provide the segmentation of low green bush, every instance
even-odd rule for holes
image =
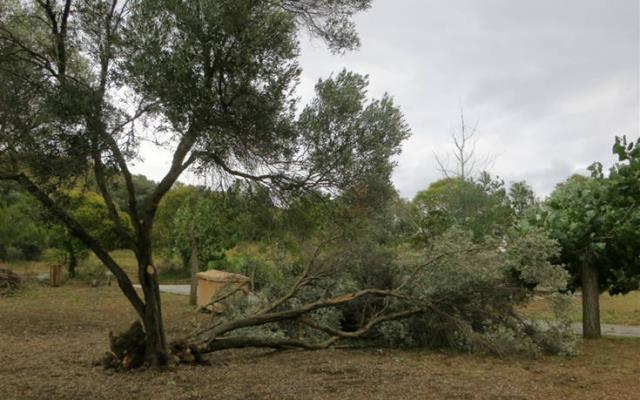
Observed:
[[[264,259],[254,255],[229,255],[219,260],[211,261],[207,265],[208,269],[215,269],[244,275],[250,278],[252,283],[252,289],[257,291],[269,286],[279,286],[283,284],[284,280],[283,272],[276,266],[274,262]]]

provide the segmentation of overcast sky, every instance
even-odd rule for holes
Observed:
[[[547,195],[557,183],[595,161],[612,162],[611,148],[615,134],[640,137],[640,0],[376,0],[371,9],[355,18],[362,43],[360,50],[341,56],[331,55],[319,41],[302,40],[302,80],[298,93],[304,100],[310,97],[316,81],[344,68],[370,76],[370,96],[377,97],[388,91],[404,113],[413,135],[404,145],[393,179],[402,196],[409,198],[440,177],[433,154],[445,155],[451,148],[450,134],[459,128],[459,112],[462,105],[468,125],[477,125],[477,151],[495,159],[490,171],[506,181],[527,180],[541,197]],[[157,157],[155,162],[147,163],[137,169],[157,180]]]

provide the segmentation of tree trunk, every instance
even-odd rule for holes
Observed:
[[[168,364],[168,357],[166,341],[163,324],[159,286],[156,268],[149,262],[147,262],[139,266],[139,272],[141,285],[144,293],[145,305],[144,314],[142,317],[146,338],[145,358],[148,365],[155,367],[162,367]]]
[[[586,261],[582,267],[582,313],[583,337],[587,339],[596,339],[601,337],[601,332],[599,306],[599,298],[598,269]]]
[[[186,252],[185,252],[180,251],[180,256],[182,264],[182,269],[185,273],[191,271],[190,256],[190,254],[186,254]]]
[[[76,278],[77,257],[76,256],[75,251],[73,248],[73,244],[70,242],[66,242],[65,245],[67,249],[68,257],[68,269],[69,277],[72,278]]]
[[[192,245],[191,264],[191,281],[190,292],[189,305],[196,305],[197,299],[197,274],[199,271],[199,258],[197,246],[194,244]]]

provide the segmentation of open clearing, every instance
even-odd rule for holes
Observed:
[[[536,360],[505,359],[432,351],[374,349],[368,350],[330,350],[314,352],[233,351],[209,355],[212,366],[185,367],[162,373],[151,371],[111,374],[92,364],[108,347],[107,331],[125,329],[134,318],[133,311],[116,287],[91,288],[79,283],[69,283],[59,288],[30,286],[11,298],[0,298],[0,399],[218,399],[328,399],[343,398],[358,399],[413,398],[440,399],[538,399],[542,398],[599,399],[614,396],[619,399],[637,399],[640,392],[640,339],[608,339],[580,343],[578,357],[547,357]],[[176,337],[188,331],[193,315],[183,296],[163,294],[168,337]]]

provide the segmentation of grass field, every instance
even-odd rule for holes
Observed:
[[[180,266],[178,260],[169,260],[162,257],[157,257],[156,265],[159,270],[159,278],[162,283],[189,283],[190,279],[187,273]],[[94,275],[103,277],[107,270],[92,252],[86,259],[80,261],[80,265],[77,269],[79,279],[87,281],[91,279]],[[24,261],[8,263],[9,268],[21,275],[31,278],[35,278],[38,274],[49,273],[49,264],[45,262]],[[133,252],[126,250],[115,250],[110,253],[112,257],[125,271],[134,282],[137,282],[137,263]]]
[[[125,329],[136,316],[116,287],[91,288],[80,282],[69,282],[62,287],[54,288],[32,284],[11,298],[0,298],[0,399],[182,399],[439,399],[603,399],[615,394],[616,399],[637,399],[640,392],[640,340],[606,339],[579,343],[579,355],[572,357],[546,357],[535,360],[521,359],[500,359],[448,352],[376,349],[366,350],[328,350],[315,352],[230,351],[210,355],[211,366],[190,367],[184,366],[165,372],[148,371],[112,374],[93,364],[108,348],[107,331]],[[188,333],[193,313],[184,296],[163,295],[167,334],[171,339]]]
[[[640,325],[640,291],[635,291],[625,295],[610,296],[606,292],[600,296],[601,323],[629,325]],[[188,284],[190,280],[175,260],[170,261],[162,258],[158,258],[159,276],[161,283],[179,283]],[[533,319],[542,319],[546,320],[553,319],[553,315],[551,303],[548,299],[541,297],[531,302],[527,307],[523,309],[523,313]],[[133,281],[137,283],[137,265],[133,253],[127,250],[116,250],[111,253],[112,257],[123,267]],[[33,277],[49,270],[48,264],[41,262],[19,262],[8,265],[11,269],[24,276]],[[99,267],[102,271],[104,269],[92,253],[88,259],[84,260],[79,268],[81,279],[88,269]],[[573,297],[574,306],[571,315],[573,322],[580,322],[582,318],[581,313],[581,298],[578,294]]]
[[[623,296],[621,295],[612,296],[606,293],[600,295],[600,304],[601,322],[611,324],[634,325],[640,325],[640,291],[635,291]],[[552,319],[553,317],[551,302],[545,298],[532,301],[524,310],[524,313],[534,319]],[[578,294],[573,297],[574,306],[571,315],[573,321],[578,322],[582,320],[581,309],[581,298]]]

